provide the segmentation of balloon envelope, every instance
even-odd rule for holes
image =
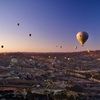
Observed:
[[[77,46],[75,46],[74,49],[77,49]]]
[[[88,54],[90,52],[89,48],[88,50],[87,48]]]
[[[18,26],[21,24],[17,23],[17,27]]]
[[[1,49],[2,48],[5,46],[1,45]]]
[[[28,35],[31,36],[31,34]]]
[[[62,46],[59,47],[62,48]]]
[[[87,40],[89,36],[88,33],[83,31],[84,32],[78,32],[76,36],[77,39],[79,43],[83,46],[84,44]]]

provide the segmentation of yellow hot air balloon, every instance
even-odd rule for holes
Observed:
[[[84,44],[87,40],[89,36],[87,32],[81,31],[83,32],[78,32],[76,36],[77,39],[82,46],[84,45]]]

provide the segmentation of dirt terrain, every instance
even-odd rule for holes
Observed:
[[[51,93],[52,92],[56,93],[64,91],[67,94],[71,92],[75,93],[80,97],[79,95],[82,95],[84,99],[80,99],[82,100],[86,100],[87,97],[91,98],[91,100],[95,97],[95,98],[99,98],[100,92],[100,51],[98,50],[96,51],[91,51],[89,52],[85,51],[81,52],[61,53],[24,53],[20,52],[14,53],[1,53],[0,56],[0,90],[3,91],[11,90],[14,91],[20,91],[22,92],[24,90],[28,93],[27,91],[29,90],[33,93],[43,94],[46,90],[47,93]],[[42,99],[45,100],[47,99]]]

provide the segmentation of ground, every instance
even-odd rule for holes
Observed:
[[[93,96],[99,96],[100,90],[100,52],[99,50],[97,51],[91,51],[89,52],[85,51],[81,52],[61,53],[24,53],[20,52],[14,53],[1,53],[0,56],[0,89],[3,90],[12,90],[17,91],[15,90],[22,91],[23,91],[24,88],[27,92],[30,88],[32,92],[39,93],[44,93],[45,90],[50,92],[53,91],[53,92],[58,91],[66,91],[67,93],[70,91],[76,92],[78,95]]]

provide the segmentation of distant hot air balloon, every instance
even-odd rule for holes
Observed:
[[[59,47],[62,48],[62,46]]]
[[[77,39],[79,43],[83,46],[84,44],[87,40],[89,36],[87,32],[81,31],[83,32],[78,32],[76,36]]]
[[[75,46],[74,49],[77,49],[77,46]]]
[[[28,35],[31,36],[31,34]]]
[[[17,23],[17,27],[18,26],[21,24]]]
[[[2,48],[5,46],[1,45],[1,49]]]
[[[88,54],[90,52],[89,48],[88,50],[87,48]]]

